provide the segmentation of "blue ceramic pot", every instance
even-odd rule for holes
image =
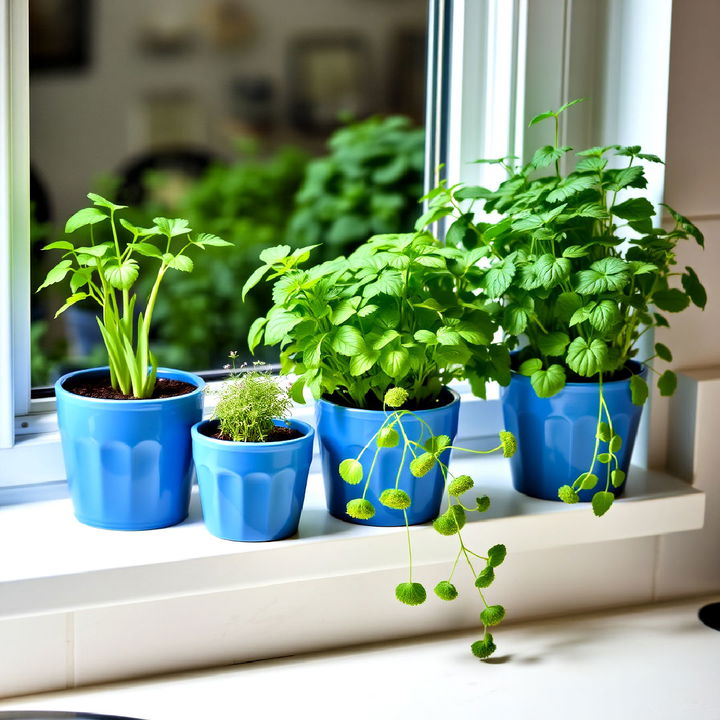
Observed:
[[[291,419],[288,426],[302,433],[303,437],[275,442],[235,442],[216,439],[203,433],[216,433],[218,425],[217,421],[205,421],[192,427],[193,456],[200,492],[204,522],[213,535],[227,540],[257,542],[283,539],[296,533],[304,501],[308,474],[313,452],[314,429],[306,423]],[[281,421],[275,421],[277,425],[286,425]]]
[[[198,388],[189,394],[169,398],[134,400],[109,400],[84,397],[65,390],[65,385],[70,379],[108,377],[107,367],[68,373],[55,383],[57,410],[68,482],[76,518],[87,525],[116,530],[146,530],[174,525],[185,519],[188,513],[192,474],[190,427],[202,418],[204,380],[190,373],[159,368],[157,377],[183,381]]]
[[[383,490],[393,486],[402,457],[402,441],[396,448],[382,448],[379,452],[365,497],[374,505],[376,512],[370,520],[359,520],[346,515],[347,501],[362,497],[364,486],[369,473],[375,448],[372,444],[361,458],[365,479],[358,485],[347,484],[339,475],[339,465],[344,459],[355,458],[380,428],[389,413],[383,411],[349,408],[324,400],[316,402],[317,424],[328,510],[334,516],[345,521],[372,526],[400,526],[405,524],[402,510],[387,508],[378,501]],[[412,525],[424,523],[438,516],[444,489],[444,480],[438,465],[422,478],[415,478],[408,469],[411,457],[408,452],[400,478],[398,487],[409,494],[412,504],[407,510],[408,522]],[[448,435],[452,440],[457,433],[460,399],[455,391],[447,389],[453,399],[444,406],[416,412],[432,430],[433,435]],[[429,433],[419,420],[407,415],[403,420],[403,426],[409,439],[422,443],[429,438]],[[443,463],[449,463],[450,450],[439,456]]]
[[[558,488],[564,485],[571,485],[580,474],[588,471],[593,455],[598,414],[599,394],[599,383],[568,383],[563,390],[549,398],[538,398],[528,377],[513,372],[509,386],[501,389],[501,399],[506,429],[516,435],[519,448],[510,461],[514,488],[524,494],[543,499],[558,500]],[[603,382],[603,394],[611,415],[615,432],[621,436],[624,445],[617,454],[620,469],[627,473],[643,407],[632,404],[629,379]],[[595,492],[604,489],[606,466],[597,462],[593,471],[601,480],[593,490],[579,491],[580,501],[589,501]],[[631,360],[631,372],[646,377],[648,369]],[[624,489],[624,484],[618,488],[609,487],[617,497]],[[605,452],[608,444],[601,441],[599,452]]]

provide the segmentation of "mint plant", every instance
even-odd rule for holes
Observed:
[[[231,244],[214,235],[200,234],[193,237],[187,220],[156,217],[151,228],[136,227],[123,218],[116,218],[116,214],[127,206],[115,204],[96,194],[88,193],[93,206],[79,210],[67,220],[64,232],[69,235],[86,227],[89,232],[89,243],[77,245],[68,239],[51,242],[44,250],[64,250],[62,258],[48,273],[38,291],[69,278],[71,294],[56,313],[55,318],[76,303],[88,299],[93,301],[102,309],[102,316],[97,319],[108,355],[111,384],[125,395],[140,398],[151,397],[156,383],[157,364],[149,346],[149,335],[155,306],[162,281],[169,270],[191,272],[195,264],[185,253],[191,247],[226,246]],[[139,255],[157,263],[155,279],[142,311],[134,318],[138,297],[133,288],[140,274]],[[113,240],[95,243],[92,230],[96,225],[109,222]],[[118,231],[118,223],[128,234],[123,238]]]
[[[467,474],[456,476],[440,458],[445,452],[454,450],[478,454],[487,454],[502,450],[504,457],[512,457],[517,447],[515,437],[509,432],[501,431],[499,447],[483,451],[453,446],[448,435],[436,436],[420,415],[403,408],[408,399],[408,392],[400,387],[392,387],[385,393],[383,407],[386,417],[376,433],[361,450],[357,457],[345,459],[340,463],[339,472],[345,482],[355,485],[365,481],[362,497],[348,501],[346,514],[357,519],[371,519],[375,513],[375,507],[366,496],[378,456],[384,448],[394,448],[402,443],[402,454],[395,478],[388,478],[388,487],[380,494],[379,501],[388,508],[402,510],[405,522],[408,552],[408,580],[397,585],[395,595],[400,602],[412,606],[424,603],[428,594],[423,584],[413,581],[413,554],[407,510],[413,504],[410,495],[398,487],[407,462],[412,475],[419,478],[428,474],[438,464],[445,482],[448,499],[448,509],[433,521],[433,528],[443,536],[457,536],[459,547],[447,579],[440,580],[433,590],[441,600],[452,601],[460,595],[453,581],[456,570],[461,560],[468,566],[483,606],[480,617],[483,628],[483,637],[472,644],[471,651],[480,659],[490,657],[496,648],[489,628],[500,624],[506,615],[502,605],[489,605],[483,592],[494,582],[496,567],[503,563],[507,549],[501,544],[491,547],[484,556],[472,550],[463,541],[462,532],[467,520],[467,513],[483,513],[490,508],[490,498],[486,495],[476,497],[474,506],[465,506],[461,498],[474,487],[474,480]],[[409,439],[402,420],[410,417],[417,419],[424,427],[419,441]],[[374,446],[370,470],[366,478],[360,459]]]
[[[476,287],[504,305],[502,321],[510,347],[528,340],[519,352],[516,370],[529,377],[538,397],[550,397],[561,391],[568,381],[598,381],[600,390],[595,449],[586,470],[572,484],[559,488],[559,497],[570,504],[578,501],[577,490],[598,488],[592,498],[593,511],[599,516],[608,511],[615,497],[609,490],[625,481],[615,456],[624,441],[615,431],[603,392],[603,382],[621,377],[638,353],[638,340],[652,329],[670,325],[665,314],[683,311],[691,303],[703,309],[708,296],[693,268],[676,269],[676,246],[680,240],[692,238],[703,247],[703,233],[688,219],[664,204],[673,222],[668,229],[655,225],[653,204],[634,192],[647,186],[644,164],[663,162],[655,155],[643,152],[639,146],[598,146],[577,152],[574,169],[563,175],[560,162],[569,162],[573,148],[558,145],[560,116],[578,100],[535,117],[530,123],[554,122],[555,143],[538,149],[529,163],[522,165],[513,157],[484,161],[504,166],[508,176],[495,191],[479,186],[436,187],[429,196],[431,208],[422,222],[433,222],[444,215],[454,218],[447,234],[447,245],[473,253],[484,247],[492,263]],[[674,372],[650,367],[662,396],[671,395],[677,386]],[[637,373],[630,378],[633,403],[643,405],[648,396],[648,385]],[[672,361],[671,349],[656,342],[653,354],[642,362]],[[476,222],[476,201],[483,202],[485,212],[502,214],[498,222]]]
[[[402,387],[416,406],[434,402],[449,381],[465,377],[465,366],[474,357],[477,362],[475,392],[483,394],[485,380],[508,373],[509,356],[505,346],[492,340],[498,326],[499,304],[472,291],[481,281],[484,271],[475,266],[484,251],[467,253],[444,246],[428,232],[374,236],[350,255],[303,269],[315,246],[296,249],[283,245],[262,251],[260,258],[264,264],[251,275],[243,289],[243,296],[264,278],[274,281],[273,295],[274,305],[265,317],[258,318],[250,327],[248,343],[252,351],[261,343],[281,346],[281,371],[299,376],[291,388],[294,399],[302,402],[304,388],[309,388],[315,398],[325,397],[354,408],[381,409],[386,391],[392,387]]]

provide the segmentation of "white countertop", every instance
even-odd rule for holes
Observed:
[[[496,633],[501,642],[501,656],[484,663],[470,656],[468,646],[476,636],[465,632],[246,664],[226,668],[1,701],[0,710],[63,710],[125,715],[146,720],[228,720],[244,718],[391,719],[405,717],[419,720],[454,716],[467,718],[581,720],[718,720],[720,713],[720,633],[704,626],[697,620],[697,609],[714,598],[703,599],[502,627]]]

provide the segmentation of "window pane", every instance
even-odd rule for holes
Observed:
[[[245,339],[250,322],[269,308],[269,293],[259,286],[243,305],[239,290],[256,265],[261,248],[284,242],[293,246],[321,243],[315,259],[335,257],[374,233],[408,230],[418,213],[423,174],[423,119],[425,86],[426,0],[155,0],[30,0],[32,227],[33,288],[40,285],[48,269],[61,258],[61,251],[41,252],[43,245],[62,238],[65,219],[89,203],[85,195],[90,190],[129,207],[124,216],[139,227],[149,227],[156,216],[186,217],[194,230],[215,234],[233,243],[232,249],[212,248],[196,253],[194,273],[168,272],[155,313],[153,346],[160,364],[199,371],[221,367],[230,349],[248,355]],[[62,282],[32,297],[33,385],[47,385],[65,371],[107,363],[92,304],[83,300],[55,320],[51,319],[69,293]],[[138,302],[147,296],[153,277],[141,273]],[[94,242],[106,240],[104,224],[95,232]],[[257,358],[271,362],[273,357],[261,348]]]

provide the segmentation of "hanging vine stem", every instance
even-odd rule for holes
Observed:
[[[604,395],[602,373],[599,373],[598,408],[594,450],[588,471],[579,475],[571,485],[563,485],[558,492],[559,498],[567,503],[573,504],[580,500],[578,492],[582,490],[593,490],[599,482],[598,476],[593,472],[597,462],[606,465],[605,489],[594,494],[592,498],[592,505],[595,515],[600,516],[606,513],[614,501],[615,496],[609,487],[617,488],[621,486],[625,479],[625,473],[620,468],[617,453],[622,448],[622,438],[614,430],[612,416]],[[607,447],[601,448],[600,443],[605,443]]]
[[[378,500],[384,507],[402,511],[408,548],[408,580],[396,586],[395,593],[397,599],[407,605],[418,605],[426,602],[427,594],[424,586],[413,579],[412,535],[407,511],[412,505],[412,497],[400,487],[409,452],[412,458],[407,469],[414,478],[423,478],[435,469],[441,473],[448,499],[447,510],[435,518],[432,525],[440,535],[457,536],[459,547],[447,579],[437,583],[433,591],[441,600],[452,601],[460,595],[452,581],[461,558],[465,560],[483,605],[480,617],[483,629],[482,637],[471,645],[471,651],[479,658],[487,658],[497,649],[489,628],[500,624],[506,615],[503,605],[489,605],[483,591],[491,585],[495,578],[494,568],[502,564],[506,556],[506,547],[501,544],[491,547],[484,556],[472,550],[465,544],[461,532],[467,521],[467,512],[484,513],[490,508],[490,499],[486,494],[475,498],[475,507],[470,507],[461,502],[461,497],[474,487],[474,480],[468,475],[454,476],[441,458],[443,454],[453,450],[479,454],[488,454],[501,451],[505,457],[511,457],[517,449],[516,437],[506,431],[500,431],[500,445],[489,450],[474,450],[453,445],[448,435],[435,435],[426,421],[414,411],[398,409],[408,400],[408,393],[401,388],[391,388],[385,395],[383,408],[387,415],[383,423],[356,457],[343,460],[339,467],[340,476],[350,484],[359,484],[365,479],[362,497],[348,501],[346,511],[351,518],[367,520],[375,516],[376,508],[366,497],[379,453],[385,448],[396,448],[402,441],[402,454],[393,485],[380,492]],[[361,458],[374,442],[377,446],[366,479]],[[419,422],[420,432],[417,440],[409,437],[403,421],[410,418]],[[471,556],[484,563],[483,569],[477,570]]]

